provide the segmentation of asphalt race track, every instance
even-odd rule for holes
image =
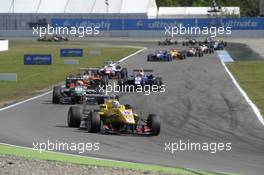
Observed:
[[[146,55],[158,48],[156,43],[124,43],[122,44],[146,46],[147,50],[129,59],[122,64],[130,70],[141,67],[154,70],[154,74],[163,77],[163,80],[166,85],[166,92],[162,94],[155,94],[147,96],[140,94],[126,94],[122,96],[121,101],[134,105],[137,111],[141,111],[145,114],[152,113],[156,113],[160,115],[162,119],[162,126],[160,135],[156,137],[143,137],[89,134],[87,132],[72,128],[67,127],[66,121],[69,105],[55,105],[51,104],[51,94],[0,112],[0,142],[22,146],[33,147],[32,142],[48,142],[46,140],[64,142],[100,142],[100,151],[89,152],[84,154],[91,156],[136,162],[141,162],[153,164],[209,170],[221,172],[229,172],[253,175],[256,174],[262,175],[264,171],[264,128],[259,121],[249,106],[234,85],[215,54],[206,56],[201,58],[187,58],[187,60],[170,62],[146,62]],[[208,152],[196,151],[177,151],[173,154],[165,150],[165,142],[179,142],[179,140],[194,142],[206,142],[210,143],[215,142],[232,142],[232,150],[228,152],[218,152],[214,154]],[[123,43],[114,43],[120,45]]]

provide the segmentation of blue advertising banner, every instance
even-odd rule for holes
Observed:
[[[179,26],[180,24],[183,26],[190,27],[194,26],[202,28],[202,27],[219,26],[232,27],[232,30],[264,30],[264,18],[200,18],[194,19],[196,18],[172,19],[63,19],[55,18],[51,20],[51,27],[72,27],[70,26],[78,27],[98,27],[102,30],[163,30],[167,26]]]
[[[195,26],[195,19],[126,19],[125,22],[124,30],[164,30],[165,27],[174,26],[174,27],[182,25],[183,26]]]
[[[122,23],[121,25],[122,19],[64,19],[60,19],[54,18],[56,19],[51,19],[51,26],[54,27],[69,27],[67,28],[74,27],[99,27],[101,31],[102,30],[122,30]]]
[[[25,55],[24,56],[24,65],[51,65],[52,63],[52,56],[50,55],[44,55],[40,54],[36,55],[31,54],[27,54]]]
[[[218,26],[231,27],[233,31],[234,30],[264,30],[264,18],[225,18],[221,19],[200,19],[197,21],[197,25],[201,27],[204,26]]]
[[[60,52],[60,56],[63,57],[82,57],[83,55],[83,49],[61,49]]]

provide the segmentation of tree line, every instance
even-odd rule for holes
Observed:
[[[240,8],[240,13],[242,17],[251,17],[258,16],[259,14],[259,8],[260,0],[218,0],[221,6],[239,6]],[[211,6],[212,0],[156,0],[158,7],[163,6],[167,7],[172,6]]]

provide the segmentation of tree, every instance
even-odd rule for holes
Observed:
[[[251,16],[249,17],[258,16],[259,14],[259,6],[260,0],[219,0],[219,2],[221,5],[222,6],[239,6],[240,8],[241,17],[242,16]],[[180,6],[210,6],[212,1],[213,0],[156,0],[158,6]]]

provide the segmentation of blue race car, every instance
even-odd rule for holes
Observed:
[[[123,79],[119,79],[118,81],[118,85],[121,86],[127,85],[140,86],[151,85],[149,86],[156,85],[159,87],[163,84],[162,79],[161,77],[156,77],[152,74],[151,73],[149,74],[145,72],[154,72],[151,70],[136,70],[135,68],[134,72],[139,72],[127,78]]]
[[[168,51],[164,50],[163,51],[161,50],[162,51],[157,51],[153,54],[149,54],[147,58],[147,61],[171,61],[173,60],[171,55]]]

